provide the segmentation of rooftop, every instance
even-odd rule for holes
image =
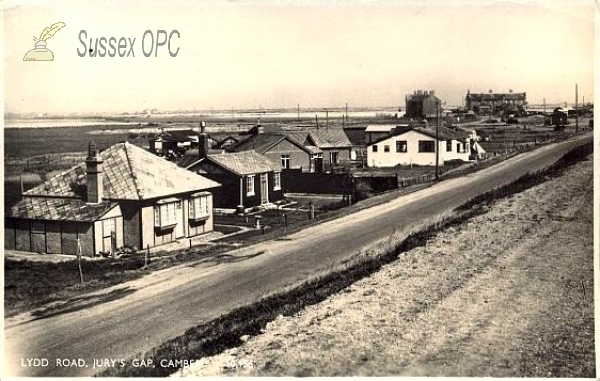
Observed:
[[[170,162],[134,145],[127,143],[119,143],[100,153],[99,157],[103,160],[104,188],[104,198],[112,200],[141,200],[157,198],[179,193],[212,188],[221,185],[213,181],[185,170]],[[84,162],[72,168],[51,178],[42,184],[24,193],[24,196],[41,196],[81,198],[86,192],[86,166]]]
[[[240,176],[275,171],[279,169],[272,161],[265,156],[253,151],[245,151],[243,152],[227,153],[215,155],[210,155],[204,160],[208,160]]]
[[[311,131],[308,136],[310,140],[314,143],[314,145],[320,148],[331,148],[352,147],[352,144],[343,130],[339,129],[327,129],[325,130],[321,130]]]

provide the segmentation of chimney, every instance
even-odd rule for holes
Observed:
[[[509,93],[512,94],[513,93],[513,89],[509,89]]]
[[[204,121],[200,122],[200,131],[198,144],[199,156],[200,159],[203,159],[207,157],[209,148],[208,135],[205,131],[206,124]]]
[[[430,90],[429,93],[429,95],[434,96],[435,95],[435,91],[434,90]]]
[[[492,89],[489,89],[489,94],[492,94],[493,93]]]
[[[103,180],[102,165],[103,161],[99,157],[97,148],[94,142],[90,141],[88,145],[88,156],[85,161],[86,165],[86,173],[87,195],[86,203],[101,203],[103,196]]]
[[[261,125],[260,118],[258,118],[256,124],[256,133],[259,134],[263,134],[264,132],[264,126]]]

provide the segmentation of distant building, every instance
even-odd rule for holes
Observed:
[[[377,140],[380,140],[381,138],[389,136],[392,131],[397,127],[397,124],[379,124],[375,125],[368,125],[364,132],[364,140],[367,145]]]
[[[501,111],[503,111],[510,106],[514,109],[520,106],[522,107],[526,105],[526,93],[513,93],[512,89],[507,93],[495,93],[490,89],[488,93],[470,93],[470,89],[465,98],[466,104],[466,108],[480,114],[492,114]]]
[[[552,114],[551,115],[551,124],[555,126],[564,126],[568,124],[568,112],[561,108],[555,108]]]
[[[151,152],[160,156],[179,155],[183,154],[188,149],[196,147],[198,142],[198,132],[191,129],[186,130],[169,130],[163,131],[149,140],[149,147]]]
[[[406,105],[406,109],[405,118],[414,118],[427,119],[436,118],[441,111],[441,100],[436,96],[434,91],[424,91],[418,90],[412,94],[406,95],[405,99]]]
[[[280,169],[299,168],[307,172],[318,172],[322,171],[322,166],[323,157],[321,149],[315,146],[307,146],[288,135],[277,126],[265,126],[257,125],[248,132],[249,137],[236,144],[227,147],[227,151],[232,152],[240,152],[253,150],[267,157],[274,163],[280,163]]]

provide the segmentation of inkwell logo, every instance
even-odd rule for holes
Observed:
[[[26,61],[53,61],[54,59],[53,52],[46,48],[46,41],[53,36],[57,31],[66,26],[65,22],[58,22],[49,27],[45,28],[38,39],[38,38],[34,36],[35,45],[35,49],[28,51],[22,60]]]

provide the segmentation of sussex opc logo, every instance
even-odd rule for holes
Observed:
[[[63,22],[58,22],[44,29],[39,38],[34,36],[35,45],[34,49],[27,52],[23,59],[25,61],[53,61],[54,57],[53,52],[47,48],[47,40],[51,38],[56,32],[67,25]]]

